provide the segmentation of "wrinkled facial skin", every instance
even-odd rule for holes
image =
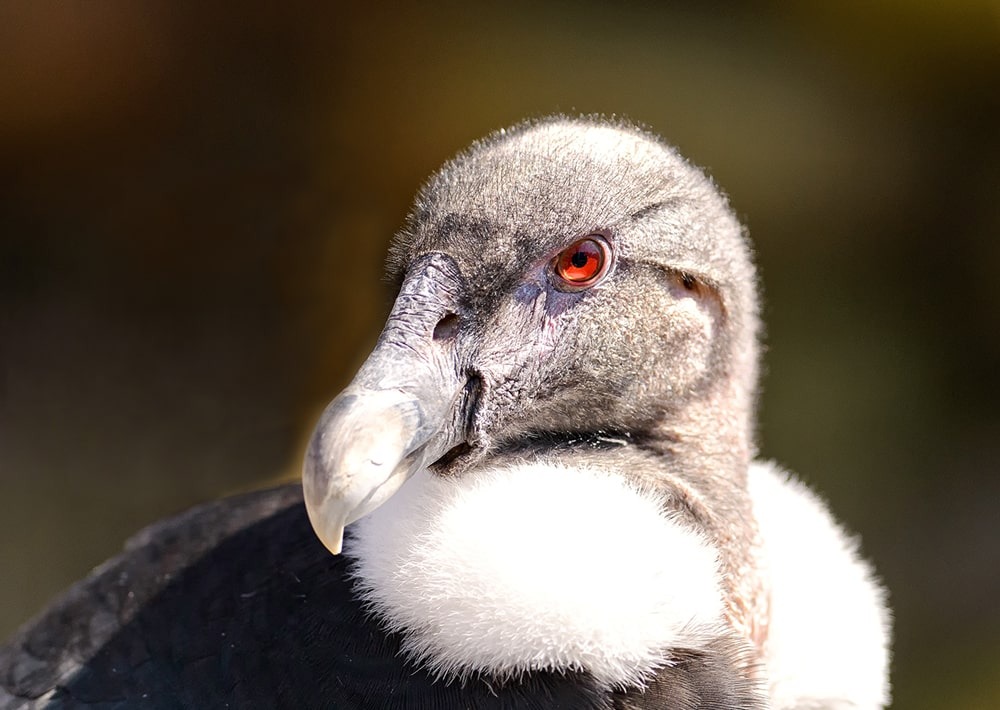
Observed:
[[[479,379],[481,387],[467,436],[472,445],[483,451],[525,434],[553,432],[553,421],[563,422],[558,431],[567,433],[600,431],[642,433],[662,419],[665,410],[700,387],[711,363],[721,309],[709,288],[684,288],[681,274],[623,258],[619,244],[624,229],[602,227],[612,248],[612,263],[603,280],[589,289],[572,293],[561,290],[551,266],[555,253],[534,254],[512,283],[493,298],[467,298],[460,310],[454,357],[468,375]],[[672,372],[670,379],[645,377],[645,373]],[[577,235],[569,234],[565,243],[571,244]]]

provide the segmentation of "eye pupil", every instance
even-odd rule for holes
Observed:
[[[553,270],[558,277],[562,286],[571,290],[577,290],[595,285],[605,273],[609,249],[604,239],[596,235],[592,235],[575,242],[558,254],[553,263]]]

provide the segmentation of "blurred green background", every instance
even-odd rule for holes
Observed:
[[[0,4],[0,632],[3,637],[145,524],[199,501],[295,475],[305,439],[318,410],[347,380],[380,329],[391,295],[381,279],[381,256],[421,180],[469,141],[525,117],[558,111],[622,114],[650,126],[715,176],[750,229],[764,281],[768,352],[761,416],[762,449],[822,491],[842,520],[858,533],[889,588],[896,617],[894,681],[897,708],[992,708],[1000,706],[1000,196],[1000,6],[995,2],[767,2],[438,4],[399,10],[332,4],[114,2],[9,0]]]

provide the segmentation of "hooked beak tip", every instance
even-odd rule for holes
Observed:
[[[338,555],[342,552],[344,528],[339,526],[334,529],[327,527],[326,534],[321,537],[321,541],[326,548],[334,555]]]
[[[344,529],[349,520],[350,508],[338,503],[337,496],[331,496],[329,475],[320,462],[320,458],[311,445],[305,461],[303,480],[304,501],[308,517],[317,536],[324,546],[334,555],[340,554],[343,546]]]

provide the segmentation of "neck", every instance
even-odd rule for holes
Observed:
[[[762,582],[756,574],[754,562],[759,540],[747,487],[747,473],[755,451],[750,424],[753,400],[750,391],[729,380],[699,398],[688,402],[683,409],[661,422],[651,439],[660,443],[669,462],[669,473],[676,478],[676,484],[691,501],[690,506],[709,539],[714,541],[720,553],[727,604],[727,615],[731,624],[746,633],[747,637],[759,640],[766,625],[766,604]]]
[[[750,420],[750,398],[727,382],[685,403],[681,409],[668,412],[654,428],[648,439],[650,448],[659,447],[659,452],[667,455],[683,469],[695,472],[712,473],[711,480],[724,473],[726,482],[740,489],[746,487],[746,472],[754,454]]]

